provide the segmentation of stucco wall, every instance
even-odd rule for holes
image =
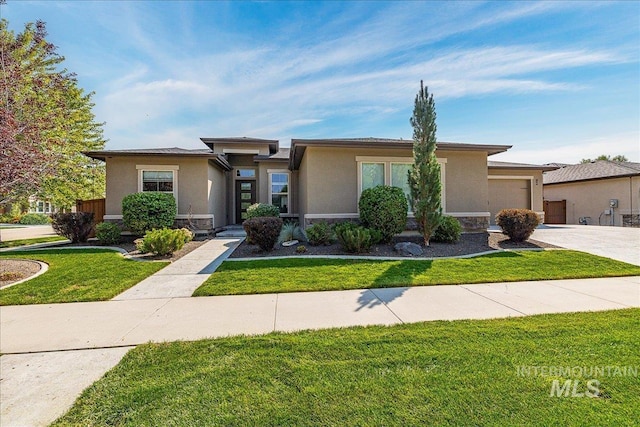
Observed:
[[[208,183],[209,205],[209,212],[214,214],[214,228],[228,225],[228,220],[226,216],[227,210],[227,197],[226,193],[227,189],[226,182],[227,180],[224,172],[217,167],[210,163],[208,164]]]
[[[253,144],[242,142],[237,144],[223,143],[214,143],[214,148],[213,152],[217,154],[224,154],[225,149],[229,152],[238,151],[242,152],[253,151],[252,156],[256,154],[256,152],[261,155],[269,155],[269,149],[268,145],[264,144]]]
[[[307,189],[299,193],[301,216],[327,214],[332,215],[345,214],[358,215],[358,171],[356,157],[378,157],[382,160],[390,158],[402,158],[412,161],[412,149],[379,149],[316,147],[307,147],[300,168],[300,190]],[[436,151],[438,159],[446,159],[445,170],[445,187],[446,211],[458,213],[486,213],[488,209],[487,158],[485,152]]]
[[[208,191],[208,160],[204,158],[194,159],[189,158],[141,157],[109,157],[106,162],[106,215],[122,215],[121,205],[123,197],[129,194],[138,192],[138,174],[137,165],[178,165],[178,214],[188,214],[190,205],[193,214],[209,214]]]
[[[605,209],[609,209],[609,199],[618,199],[618,208],[614,210],[614,218],[609,215],[601,215],[601,225],[613,225],[620,226],[622,222],[622,214],[640,214],[640,177],[619,178],[578,182],[562,184],[544,185],[544,199],[552,201],[566,200],[567,224],[579,224],[579,217],[591,217],[591,224],[598,225],[600,215]]]

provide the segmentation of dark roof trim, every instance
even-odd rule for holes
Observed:
[[[210,148],[213,150],[216,144],[247,144],[264,145],[268,145],[270,153],[276,153],[279,149],[279,140],[273,140],[256,138],[246,137],[231,137],[213,138],[203,137],[199,139]]]
[[[257,155],[253,157],[254,162],[273,162],[288,163],[290,158],[286,157],[277,157],[261,155]]]
[[[81,152],[85,155],[91,158],[104,161],[109,157],[194,157],[208,159],[224,170],[231,170],[232,168],[224,156],[213,153],[207,150],[195,150],[191,151],[187,150],[174,151],[166,151],[166,152],[150,150],[106,150],[102,151],[93,151]]]
[[[533,170],[550,171],[555,170],[559,168],[558,166],[544,165],[525,164],[504,162],[488,161],[488,169],[493,170],[505,170],[509,169],[526,170]]]
[[[396,148],[412,149],[414,140],[379,139],[375,138],[356,138],[352,139],[291,139],[291,151],[289,168],[293,170],[298,169],[305,151],[308,146],[325,147],[358,148],[398,149]],[[490,155],[501,153],[506,151],[512,147],[511,145],[494,145],[442,142],[437,142],[437,150],[454,151],[483,151]]]

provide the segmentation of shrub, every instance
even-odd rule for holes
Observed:
[[[296,253],[300,254],[303,253],[307,252],[307,250],[305,246],[303,245],[298,245],[300,246],[296,247]]]
[[[503,233],[510,237],[511,241],[520,242],[528,239],[535,229],[539,224],[539,219],[536,213],[528,209],[503,209],[496,216],[496,224],[501,227]]]
[[[332,229],[325,221],[321,221],[312,225],[308,228],[307,227],[306,233],[309,243],[314,246],[323,245],[329,245],[335,241],[335,235]]]
[[[438,227],[431,238],[431,240],[435,242],[448,243],[455,243],[459,240],[462,230],[460,222],[455,218],[451,216],[443,216],[439,226]]]
[[[19,222],[20,218],[20,216],[15,216],[11,214],[2,214],[4,215],[0,215],[0,223],[11,224],[15,224]]]
[[[96,225],[96,237],[101,243],[106,245],[115,244],[119,243],[121,238],[121,229],[117,224],[108,222],[102,222]]]
[[[273,205],[260,203],[256,203],[248,207],[246,213],[248,219],[259,217],[280,217],[280,212],[279,208]]]
[[[288,222],[283,225],[279,236],[277,242],[278,244],[282,244],[284,242],[295,240],[301,241],[305,241],[307,240],[306,236],[304,232],[297,223],[293,222]]]
[[[45,225],[51,223],[51,218],[45,214],[33,213],[29,213],[24,215],[19,219],[18,223],[24,225]]]
[[[389,242],[393,236],[402,232],[406,226],[408,206],[406,197],[402,189],[398,187],[382,186],[377,186],[363,191],[359,199],[360,219],[363,226],[380,232],[382,236],[382,242]]]
[[[172,226],[177,212],[176,203],[172,194],[157,192],[142,192],[127,195],[123,198],[122,205],[123,221],[125,227],[135,234],[142,235],[147,231],[155,229],[168,228]]]
[[[334,229],[338,240],[346,252],[357,253],[365,252],[369,251],[373,243],[372,242],[371,231],[368,229],[351,222],[346,222],[335,225]]]
[[[248,239],[249,239],[260,247],[263,251],[268,251],[272,250],[280,234],[283,222],[280,218],[270,217],[256,217],[244,221],[243,227],[247,234]]]
[[[93,229],[93,223],[94,213],[79,212],[74,213],[55,213],[52,217],[52,224],[53,228],[57,234],[63,236],[72,241],[72,243],[82,242],[86,242]]]
[[[155,229],[146,233],[143,239],[138,239],[136,242],[136,247],[142,252],[147,253],[151,253],[163,256],[170,255],[183,248],[186,243],[192,240],[193,234],[187,228],[177,229],[161,228],[163,229]]]

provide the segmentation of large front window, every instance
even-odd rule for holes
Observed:
[[[269,172],[269,188],[271,204],[278,207],[281,213],[285,214],[289,213],[289,172],[280,171],[276,172]]]
[[[406,195],[408,203],[410,204],[410,188],[408,182],[408,173],[411,169],[413,162],[412,158],[395,157],[391,158],[361,156],[357,156],[356,161],[358,165],[358,179],[359,185],[358,192],[358,196],[366,189],[381,185],[395,186],[401,188]],[[442,188],[441,193],[443,210],[445,207],[445,170],[446,159],[438,159],[441,169],[441,180]],[[412,211],[410,205],[408,210]]]

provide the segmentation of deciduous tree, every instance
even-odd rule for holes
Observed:
[[[8,21],[2,19],[0,26],[0,203],[16,203],[32,195],[49,199],[57,206],[70,207],[76,198],[96,197],[104,192],[104,169],[80,153],[84,150],[98,150],[104,147],[102,124],[96,122],[92,110],[91,93],[86,94],[78,85],[76,76],[60,66],[65,58],[56,53],[56,47],[46,40],[47,33],[44,22],[27,23],[22,33],[16,34],[8,28]]]

